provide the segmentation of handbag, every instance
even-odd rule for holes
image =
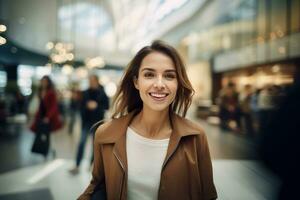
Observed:
[[[107,198],[106,194],[106,190],[105,183],[104,184],[98,185],[95,187],[94,191],[91,196],[91,200],[106,200]]]
[[[50,145],[50,127],[49,123],[46,123],[40,120],[37,125],[37,129],[34,140],[31,150],[31,152],[39,154],[42,154],[45,158],[48,154]]]

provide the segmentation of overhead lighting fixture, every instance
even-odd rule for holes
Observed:
[[[280,65],[277,64],[272,67],[272,72],[276,73],[280,71]]]
[[[0,36],[0,45],[4,45],[6,43],[6,39],[4,37]]]
[[[54,45],[53,42],[48,42],[46,45],[46,49],[50,50],[53,49]]]
[[[75,72],[79,78],[83,79],[87,77],[88,76],[88,72],[86,68],[84,67],[81,67],[77,68]]]
[[[72,53],[70,53],[66,55],[68,60],[71,61],[74,59],[74,54]]]
[[[62,64],[67,62],[68,61],[72,61],[74,58],[74,53],[72,53],[73,47],[75,46],[71,43],[53,42],[49,42],[46,44],[46,48],[50,51],[50,58],[53,63],[55,63]]]
[[[67,74],[65,75],[69,75],[72,74],[73,70],[73,67],[70,65],[66,64],[64,65],[63,65],[62,69],[62,73]]]
[[[7,28],[5,25],[1,24],[0,27],[0,32],[4,32],[8,29]]]
[[[100,67],[98,68],[103,68],[105,66],[105,62],[103,58],[99,56],[94,58],[88,59],[86,59],[85,63],[87,67],[91,69],[91,68]]]

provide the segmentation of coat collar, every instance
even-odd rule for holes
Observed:
[[[119,162],[125,173],[127,173],[127,164],[126,141],[126,135],[127,129],[134,117],[138,113],[139,112],[135,111],[117,119],[114,119],[102,125],[101,132],[98,136],[97,140],[101,144],[114,144],[113,150],[113,154],[115,155]],[[173,129],[171,135],[170,140],[167,151],[166,157],[162,167],[164,167],[177,148],[182,137],[186,137],[187,136],[201,134],[202,130],[199,126],[184,118],[176,114],[171,114],[171,121]]]
[[[126,115],[116,119],[113,119],[105,124],[104,124],[102,133],[99,136],[99,142],[102,144],[115,143],[120,139],[126,134],[127,129],[137,112],[132,112]],[[184,118],[176,114],[171,114],[171,120],[173,128],[172,132],[171,137],[174,136],[179,137],[179,138],[191,135],[195,135],[200,134],[199,131],[199,126]]]

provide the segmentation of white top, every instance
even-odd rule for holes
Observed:
[[[127,200],[155,200],[157,199],[160,181],[160,178],[162,166],[165,159],[169,142],[169,139],[156,140],[152,139],[146,138],[133,131],[129,126],[127,130],[126,145],[127,154],[128,172],[128,183]]]

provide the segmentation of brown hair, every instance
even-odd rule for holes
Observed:
[[[150,46],[146,46],[141,49],[135,56],[128,65],[126,69],[113,102],[114,107],[114,111],[111,118],[116,118],[125,115],[130,112],[136,110],[142,110],[143,103],[140,97],[139,92],[135,87],[133,81],[134,77],[138,77],[139,69],[143,59],[149,54],[153,52],[159,52],[169,56],[172,60],[175,66],[178,82],[178,87],[175,99],[172,103],[170,111],[172,112],[176,112],[184,117],[191,103],[194,91],[186,73],[185,66],[181,58],[175,49],[171,46],[161,41],[154,41]]]
[[[41,82],[45,79],[47,82],[47,86],[46,90],[48,91],[51,90],[55,90],[55,87],[53,82],[49,76],[47,75],[46,75],[42,77],[40,81]],[[42,90],[43,90],[42,86],[42,82],[39,87],[38,90],[38,95],[41,99]]]

